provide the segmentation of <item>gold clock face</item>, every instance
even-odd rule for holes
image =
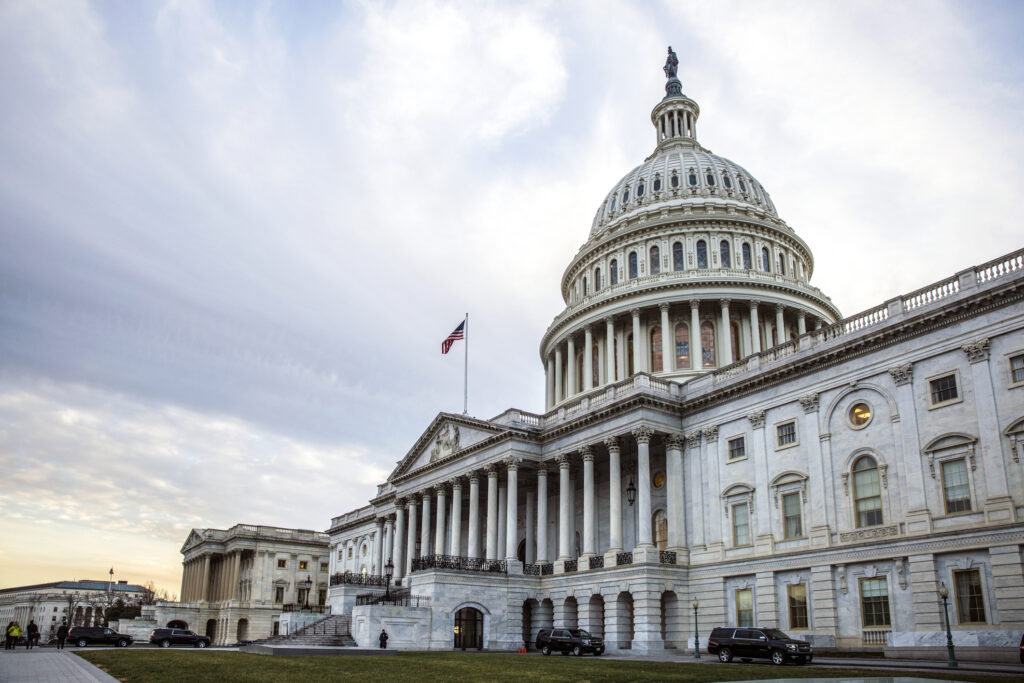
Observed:
[[[660,488],[664,485],[665,481],[665,473],[662,471],[657,471],[654,475],[653,480],[653,484],[655,488]]]
[[[851,407],[849,413],[849,419],[852,425],[858,427],[866,425],[871,418],[871,409],[866,403],[858,402]]]

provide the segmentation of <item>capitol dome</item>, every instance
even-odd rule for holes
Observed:
[[[546,405],[549,409],[569,399],[642,372],[679,381],[722,369],[841,318],[840,312],[823,292],[809,283],[813,270],[813,255],[807,244],[782,220],[763,185],[743,167],[704,148],[697,140],[696,126],[700,111],[696,102],[683,94],[681,84],[666,64],[666,94],[650,113],[656,136],[655,151],[614,185],[596,210],[588,238],[563,273],[561,288],[566,308],[553,321],[542,339],[540,352],[547,374]]]

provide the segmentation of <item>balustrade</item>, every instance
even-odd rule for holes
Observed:
[[[633,554],[630,550],[625,552],[618,552],[616,555],[616,566],[631,565],[633,562]]]
[[[507,573],[507,566],[505,560],[488,560],[480,558],[476,558],[446,555],[430,555],[413,559],[412,572],[433,569],[485,572],[486,573]]]
[[[604,568],[605,564],[603,555],[597,555],[589,557],[589,568],[592,569]]]
[[[660,551],[659,556],[659,562],[665,564],[675,564],[677,556],[675,551]]]
[[[328,583],[332,586],[349,584],[354,585],[385,586],[385,577],[368,574],[364,575],[360,573],[345,572],[332,574]]]
[[[564,566],[564,571],[567,573],[577,572],[578,568],[578,560],[574,559],[570,560],[566,560]]]

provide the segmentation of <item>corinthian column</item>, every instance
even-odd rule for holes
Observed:
[[[423,557],[430,555],[430,541],[431,503],[432,493],[428,490],[421,493],[422,517],[422,521],[420,533],[420,556]]]
[[[636,439],[638,451],[638,486],[637,499],[639,523],[638,528],[639,534],[638,547],[649,547],[653,546],[652,532],[651,491],[649,449],[650,440],[653,435],[653,428],[642,426],[633,430],[633,435]]]
[[[576,359],[574,335],[570,334],[567,339],[567,385],[565,393],[567,398],[577,394]]]
[[[457,477],[451,481],[452,491],[452,530],[449,554],[455,556],[461,556],[461,543],[462,515],[461,511],[462,499],[462,479]]]
[[[670,434],[666,439],[666,462],[668,513],[668,547],[675,549],[685,546],[685,494],[683,460],[684,437],[680,434]]]
[[[583,496],[584,500],[583,549],[583,555],[588,557],[594,554],[595,518],[594,493],[594,458],[592,449],[588,444],[580,448],[583,464]]]
[[[511,457],[506,460],[507,472],[507,484],[506,539],[505,556],[506,560],[517,560],[517,545],[518,493],[517,489],[518,475],[518,469],[521,458]]]
[[[395,578],[400,580],[405,574],[405,567],[403,547],[405,540],[405,504],[404,500],[396,499],[395,526],[393,544],[393,559]]]
[[[478,473],[474,471],[469,476],[470,489],[469,508],[469,523],[468,556],[472,558],[480,558],[480,533],[479,510],[479,477]]]
[[[570,559],[569,519],[570,513],[570,485],[569,460],[567,455],[563,454],[556,457],[559,468],[559,555],[558,560],[563,561]]]
[[[412,562],[415,556],[416,534],[418,529],[417,516],[417,507],[414,495],[408,502],[408,530],[406,542],[406,575],[411,574],[412,568]]]
[[[752,353],[757,354],[761,352],[760,333],[760,329],[758,315],[758,301],[749,301],[750,323],[751,331]]]
[[[613,384],[616,380],[616,365],[614,335],[614,321],[612,317],[605,317],[606,329],[605,357],[607,370],[606,371],[605,384]]]
[[[584,391],[590,391],[593,387],[593,337],[591,328],[589,325],[585,328],[583,358],[583,387]]]
[[[447,513],[446,498],[446,489],[444,484],[440,484],[435,487],[435,491],[437,499],[436,513],[434,550],[435,554],[440,555],[445,554],[446,511]]]
[[[721,313],[721,332],[720,336],[721,342],[721,359],[720,366],[725,366],[730,364],[734,361],[732,353],[730,314],[729,309],[730,299],[720,299]]]
[[[539,463],[537,469],[537,522],[536,545],[536,563],[547,563],[547,548],[548,544],[547,537],[548,526],[547,521],[548,500],[547,487],[547,479],[548,469],[546,463]]]
[[[640,308],[635,308],[630,311],[632,318],[633,340],[633,365],[634,373],[641,372],[643,368],[641,364],[641,357],[642,359],[641,349],[646,346],[641,338],[640,331]]]
[[[554,393],[554,403],[556,404],[563,400],[563,384],[562,380],[563,376],[563,358],[560,344],[555,350],[555,375],[554,382],[555,386]]]
[[[618,552],[622,550],[622,501],[620,455],[620,449],[618,437],[609,437],[604,441],[609,453],[609,497],[610,533],[609,538],[610,546],[607,550]]]
[[[497,560],[497,534],[498,512],[498,470],[492,465],[488,465],[487,470],[488,482],[487,505],[486,555],[486,560]]]

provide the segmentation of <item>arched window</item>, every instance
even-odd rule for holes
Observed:
[[[616,198],[617,197],[613,196],[611,202],[610,211],[614,211],[616,207]]]
[[[639,198],[643,196],[645,191],[645,184],[643,180],[641,180],[637,188],[636,196]]]
[[[595,292],[600,290],[602,285],[601,278],[601,270],[599,266],[595,270],[594,274]]]
[[[660,250],[658,246],[653,246],[650,248],[649,267],[649,274],[654,275],[658,274],[660,271]]]
[[[764,272],[771,272],[769,250],[766,248],[762,248],[762,264]]]
[[[673,271],[680,271],[684,269],[683,246],[681,242],[675,242],[672,247]]]
[[[729,243],[723,239],[720,244],[721,268],[731,268],[730,249]]]
[[[636,278],[638,275],[638,261],[636,252],[630,252],[628,258],[629,278],[632,279]]]
[[[665,511],[660,509],[653,514],[652,522],[652,526],[654,534],[654,539],[656,547],[661,551],[667,550],[668,536],[668,518]]]
[[[659,176],[654,179],[653,184],[653,189],[656,193],[657,192],[661,190],[661,180],[660,176]]]
[[[870,456],[865,455],[857,459],[852,468],[853,474],[853,482],[854,502],[857,527],[863,527],[879,525],[883,523],[881,500],[881,492],[877,462]]]
[[[739,178],[739,181],[738,179],[740,189],[743,193],[747,193],[747,188],[743,178]]]
[[[581,389],[584,379],[583,369],[584,365],[583,361],[584,359],[584,352],[582,349],[576,353],[576,372],[575,379],[576,386],[571,388],[573,393],[578,393]]]
[[[610,263],[610,285],[615,286],[618,282],[618,275],[617,260],[613,259]]]
[[[724,186],[728,189],[732,189],[732,183],[731,179],[729,175],[724,175],[723,178],[723,182]]]
[[[659,372],[663,371],[662,331],[660,326],[654,326],[650,335],[650,348],[651,372]]]
[[[691,170],[688,177],[688,181],[690,186],[696,186],[698,181],[696,173]]]
[[[675,365],[676,369],[688,369],[690,365],[689,332],[687,323],[678,323],[675,328],[675,352],[676,358]]]
[[[708,185],[710,186],[714,186],[715,184],[715,177],[710,171],[706,173],[706,180]]]
[[[629,188],[627,187],[623,192],[622,199],[623,205],[624,205],[628,202],[629,198]]]
[[[670,183],[673,188],[678,187],[679,183],[679,178],[677,172],[673,171],[671,175]]]
[[[752,268],[752,258],[750,245],[747,243],[743,243],[742,248],[742,252],[743,268],[748,270]]]
[[[733,360],[736,361],[741,359],[740,342],[740,329],[738,323],[730,323],[730,340]]]
[[[698,268],[707,268],[707,246],[705,240],[699,240],[697,243],[697,264]]]
[[[599,348],[597,344],[593,344],[591,352],[592,368],[592,386],[596,387],[600,386],[599,376],[600,378],[600,359]]]
[[[627,376],[631,376],[635,373],[634,362],[634,342],[632,334],[628,334],[626,342],[626,356]]]
[[[703,367],[713,367],[716,365],[715,348],[715,333],[713,324],[706,320],[701,326],[702,361]]]
[[[583,278],[583,293],[584,297],[589,295],[588,282],[587,278],[585,275]]]
[[[780,253],[778,260],[778,270],[779,274],[784,275],[786,274],[785,260],[784,255]]]

